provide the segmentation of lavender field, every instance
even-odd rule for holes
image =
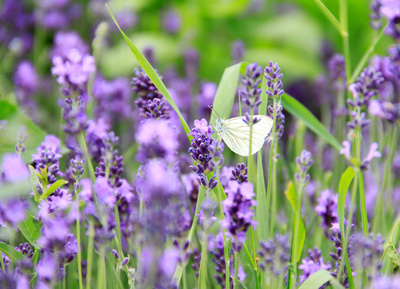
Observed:
[[[400,289],[400,0],[110,0],[0,0],[0,289],[107,289],[213,289],[319,289]]]

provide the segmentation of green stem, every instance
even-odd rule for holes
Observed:
[[[121,245],[122,240],[120,226],[120,220],[119,216],[118,203],[116,203],[114,208],[116,225],[116,234],[114,235],[114,239],[117,245],[119,255],[121,259],[121,262],[125,257],[122,248],[122,243]],[[124,267],[127,277],[129,278],[129,269],[127,263]]]
[[[322,0],[314,0],[314,1],[316,4],[321,10],[321,11],[327,18],[337,30],[341,35],[347,35],[347,31],[343,29],[342,25],[337,19],[330,11],[321,1]]]
[[[351,60],[350,55],[349,38],[348,33],[344,33],[346,34],[341,34],[343,42],[343,50],[346,66],[346,72],[347,84],[351,83],[350,82],[351,70]],[[340,22],[344,31],[348,32],[348,19],[347,0],[340,0]]]
[[[239,267],[239,263],[238,252],[234,252],[234,258],[235,268],[234,285],[234,289],[238,289],[238,277]]]
[[[93,185],[95,183],[96,179],[95,174],[91,160],[90,155],[89,155],[85,139],[84,134],[82,131],[77,137],[78,141],[84,155],[86,161],[90,179]]]
[[[79,289],[83,289],[82,269],[82,259],[81,240],[80,220],[79,215],[76,221],[77,241],[78,250],[77,254],[78,268],[78,277]],[[76,190],[75,195],[77,204],[79,204],[79,195],[78,190]],[[79,182],[79,180],[76,180],[76,182]]]
[[[294,225],[293,239],[292,244],[291,267],[292,272],[291,279],[291,287],[289,288],[294,288],[297,278],[297,266],[299,250],[299,241],[298,243],[300,232],[301,215],[302,199],[302,194],[303,186],[299,185],[297,189],[297,206],[295,214]]]
[[[276,169],[277,165],[276,160],[276,156],[278,148],[277,146],[277,142],[274,140],[273,160],[272,173],[272,191],[271,198],[272,196],[271,205],[271,218],[270,233],[270,237],[274,237],[275,222],[275,218],[277,202],[276,177]]]
[[[208,251],[208,235],[209,227],[208,220],[204,220],[204,232],[202,242],[202,248],[200,265],[199,274],[198,285],[199,289],[207,289],[207,277],[208,279],[207,272]]]
[[[202,203],[206,193],[206,189],[204,187],[200,187],[197,201],[196,205],[195,214],[194,218],[186,240],[190,243],[192,239],[198,220],[199,213],[201,206]],[[176,283],[179,284],[182,276],[184,266],[185,268],[187,264],[181,264],[183,265],[178,264],[174,274],[173,279],[176,280]]]
[[[371,44],[357,65],[351,77],[350,82],[352,84],[360,73],[368,59],[369,59],[371,55],[374,51],[377,44],[380,40],[384,34],[384,32],[387,28],[389,24],[389,22],[387,25],[380,30],[378,35],[376,35],[376,36]]]
[[[347,249],[350,236],[352,220],[356,200],[358,181],[359,175],[360,174],[356,173],[353,181],[353,185],[351,195],[351,201],[349,213],[347,221],[348,221],[347,224],[345,236],[342,236],[342,240],[344,240],[342,251],[341,261],[339,269],[338,279],[340,280],[343,273],[345,262],[347,262],[348,257],[347,254]],[[348,264],[346,264],[347,270],[351,272],[351,268],[349,268]]]
[[[2,272],[6,272],[4,263],[2,253],[0,253],[0,260]]]
[[[267,193],[267,204],[268,212],[267,217],[269,214],[270,209],[271,211],[272,190],[272,185],[273,179],[272,175],[274,162],[274,146],[275,142],[274,140],[276,132],[276,101],[277,100],[273,99],[273,110],[274,108],[273,125],[271,135],[271,142],[269,160],[268,180]],[[269,223],[271,227],[275,224]],[[270,227],[270,231],[269,233],[273,232]],[[269,219],[267,219],[266,222],[269,222]],[[268,238],[272,236],[268,235]],[[271,215],[271,219],[272,221],[272,217]]]
[[[188,289],[187,280],[186,268],[187,267],[183,268],[183,278],[182,276],[183,280],[183,289]]]
[[[86,288],[87,289],[91,288],[92,270],[93,255],[94,245],[94,229],[93,224],[91,220],[88,221],[89,225],[89,229],[88,244],[88,253],[87,260],[88,258],[87,269]]]

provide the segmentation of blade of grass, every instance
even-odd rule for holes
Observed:
[[[294,98],[287,94],[282,94],[282,103],[285,109],[291,114],[297,118],[302,120],[310,130],[311,130],[323,139],[334,148],[338,150],[342,148],[341,144],[331,135],[325,127],[307,108]]]
[[[248,64],[247,62],[242,62],[237,64],[230,66],[225,69],[218,87],[213,103],[213,108],[220,117],[225,118],[229,118],[235,98],[238,81],[240,73],[243,72]],[[215,114],[211,114],[210,123],[214,123],[217,117]]]
[[[336,283],[335,284],[334,288],[344,288],[331,274],[330,276],[330,272],[326,270],[319,270],[310,276],[299,288],[300,289],[317,289],[328,282]]]
[[[288,185],[287,189],[285,192],[285,194],[294,212],[298,209],[296,189],[291,180]],[[300,224],[299,236],[298,245],[298,254],[297,261],[299,261],[301,256],[302,249],[305,241],[306,232],[304,222],[303,220]]]
[[[107,4],[105,4],[114,22],[128,45],[140,65],[154,84],[178,115],[186,134],[188,134],[190,130],[189,127],[179,109],[174,101],[171,96],[165,85],[160,78],[155,70],[149,62],[123,31],[120,27],[114,16],[109,8]],[[189,141],[191,141],[192,137],[191,135],[188,135]]]
[[[345,204],[346,199],[348,190],[351,183],[356,173],[353,168],[349,167],[348,167],[344,173],[342,175],[339,185],[338,194],[339,192],[338,201],[338,207],[337,205],[339,223],[342,236],[345,236],[344,224]]]
[[[319,7],[321,11],[327,18],[338,31],[341,35],[346,35],[349,33],[343,29],[342,25],[337,19],[331,12],[321,1],[322,0],[314,0],[315,4]]]

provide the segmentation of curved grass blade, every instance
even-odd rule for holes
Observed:
[[[45,199],[49,196],[56,190],[62,186],[68,183],[67,181],[63,180],[58,180],[52,184],[46,192],[46,193],[41,196],[41,200]]]
[[[338,207],[337,205],[339,223],[340,225],[341,235],[345,237],[344,221],[345,207],[345,203],[348,190],[351,183],[356,173],[353,168],[349,167],[348,167],[344,173],[343,173],[339,184],[338,193],[339,193],[338,200]]]
[[[295,213],[298,209],[302,208],[298,208],[297,199],[297,194],[296,189],[291,180],[288,185],[287,189],[285,192],[285,194],[291,206]],[[297,263],[300,259],[301,255],[303,246],[305,241],[306,233],[305,225],[303,220],[302,219],[300,223],[299,240],[296,241],[299,242],[298,246],[298,250]]]
[[[42,247],[35,242],[40,238],[41,234],[40,231],[40,227],[38,223],[35,218],[31,215],[29,211],[26,211],[26,219],[22,222],[19,224],[18,229],[29,243],[36,248],[40,248]]]
[[[244,72],[246,67],[249,64],[246,62],[243,62],[230,66],[225,69],[218,87],[214,100],[213,104],[213,108],[220,117],[225,118],[229,118],[231,112],[235,97],[238,84],[239,74]],[[216,119],[216,115],[211,113],[210,124],[214,123]]]
[[[339,281],[332,276],[327,270],[319,270],[310,276],[299,288],[300,289],[317,289],[321,287],[323,285],[328,282],[331,282],[334,288],[340,289],[344,288],[339,282]]]
[[[172,98],[165,85],[160,78],[157,73],[149,62],[132,42],[127,35],[123,32],[107,4],[105,4],[114,22],[128,45],[140,65],[154,84],[178,115],[186,134],[188,134],[190,130],[189,127],[176,104]],[[192,137],[191,135],[188,135],[189,141],[191,141]]]
[[[295,99],[286,93],[282,95],[282,104],[284,107],[284,109],[297,118],[302,120],[307,126],[311,130],[322,138],[329,144],[336,149],[339,150],[342,148],[341,144],[332,136],[324,126],[305,106]]]

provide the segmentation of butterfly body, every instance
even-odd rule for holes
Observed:
[[[235,117],[225,120],[220,118],[216,118],[215,129],[219,136],[232,151],[239,155],[244,156],[249,156],[250,150],[250,127],[243,121],[243,117]],[[270,117],[263,115],[255,115],[254,117],[261,120],[253,125],[252,134],[252,145],[251,154],[258,152],[262,147],[266,138],[270,132],[272,128],[273,121]]]

